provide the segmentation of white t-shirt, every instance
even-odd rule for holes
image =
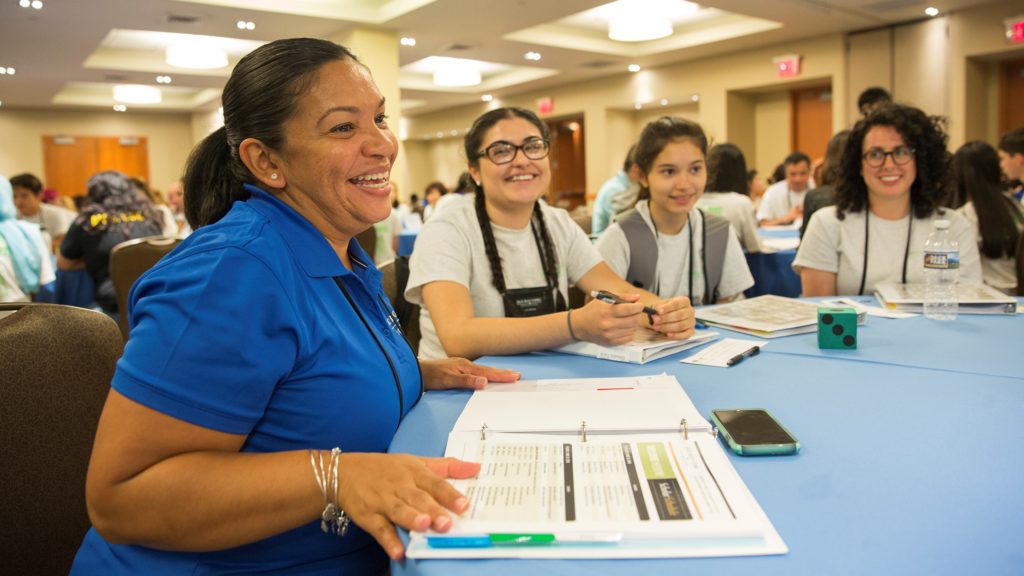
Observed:
[[[505,317],[503,298],[493,285],[490,265],[485,251],[482,233],[473,202],[459,202],[434,215],[420,231],[410,263],[410,275],[406,291],[407,301],[423,306],[422,286],[435,281],[451,281],[465,286],[471,295],[474,315],[478,317]],[[541,207],[547,228],[555,245],[560,293],[568,300],[568,286],[575,283],[602,260],[584,232],[563,209],[550,207],[541,201]],[[492,224],[496,245],[501,256],[506,288],[511,289],[544,286],[546,282],[540,254],[529,225],[519,231]],[[447,356],[439,340],[428,309],[422,306],[420,320],[422,337],[419,347],[419,356],[425,358],[443,358]]]
[[[868,266],[864,294],[871,294],[877,284],[884,282],[901,282],[908,230],[911,226],[906,280],[909,284],[924,282],[923,251],[925,241],[934,228],[934,220],[949,219],[951,236],[959,242],[960,258],[959,281],[980,284],[982,280],[980,260],[974,232],[967,220],[952,210],[945,209],[941,215],[937,212],[927,219],[914,218],[912,225],[909,215],[899,220],[886,220],[872,215],[869,220]],[[865,235],[865,212],[847,212],[843,221],[838,220],[835,206],[828,206],[816,211],[802,240],[792,267],[799,274],[804,267],[837,274],[836,287],[837,295],[854,295],[858,293],[863,270]]]
[[[807,188],[801,192],[790,192],[787,181],[783,180],[768,187],[763,196],[757,211],[757,221],[784,218],[795,206],[803,206],[805,196],[807,191],[815,187],[814,181],[810,178]]]
[[[997,289],[1009,295],[1014,295],[1017,284],[1015,257],[1011,256],[995,259],[990,258],[980,253],[982,238],[977,214],[972,203],[968,202],[962,207],[958,211],[970,224],[975,232],[981,263],[982,274],[984,283]]]
[[[61,207],[46,203],[40,204],[40,210],[36,215],[29,217],[22,216],[19,212],[18,219],[39,225],[44,240],[48,248],[52,252],[52,243],[54,238],[60,236],[65,235],[71,224],[76,219],[76,213]]]
[[[743,247],[749,252],[760,252],[760,242],[757,235],[757,224],[754,205],[748,196],[734,192],[705,192],[698,201],[696,206],[703,209],[705,213],[721,216],[729,220]]]
[[[31,300],[31,295],[23,293],[19,285],[9,247],[4,237],[0,235],[0,302],[26,302]],[[41,264],[40,269],[40,286],[54,282],[55,276],[52,260],[52,254],[40,235],[39,241],[36,245]]]
[[[394,242],[401,228],[400,217],[396,209],[393,209],[388,217],[374,225],[376,237],[374,261],[378,266],[382,264],[395,259]]]
[[[690,296],[691,301],[700,303],[705,293],[705,280],[701,258],[695,260],[695,265],[691,266],[689,246],[691,224],[693,228],[694,252],[703,254],[702,232],[703,228],[703,219],[697,210],[691,210],[687,223],[678,234],[672,235],[657,233],[658,261],[655,276],[658,297]],[[731,232],[728,239],[719,287],[719,296],[727,298],[737,295],[755,284],[736,234]],[[628,239],[617,221],[612,224],[598,240],[597,249],[611,268],[620,276],[625,277],[628,271],[630,262],[630,251]],[[649,228],[654,231],[647,199],[637,203],[636,208]],[[689,295],[689,277],[693,277],[693,294]]]

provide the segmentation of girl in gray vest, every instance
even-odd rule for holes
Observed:
[[[633,210],[621,216],[599,239],[597,247],[610,267],[634,286],[654,293],[662,297],[687,296],[694,305],[728,302],[737,298],[754,283],[737,237],[727,219],[701,212],[695,205],[704,192],[707,176],[706,162],[707,138],[699,124],[686,120],[667,116],[648,123],[643,130],[635,151],[635,158],[641,172],[639,201]]]

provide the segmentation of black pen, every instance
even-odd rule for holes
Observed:
[[[590,293],[591,296],[596,299],[611,304],[623,304],[630,303],[613,293],[603,290],[595,290]],[[653,315],[658,314],[657,310],[648,306],[643,306],[642,312],[648,315],[649,323],[653,324]]]
[[[730,367],[740,362],[746,358],[758,355],[760,351],[760,347],[755,345],[749,349],[741,353],[730,358],[726,363],[728,367]]]

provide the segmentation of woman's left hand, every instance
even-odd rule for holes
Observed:
[[[520,378],[520,374],[515,371],[495,368],[474,363],[464,358],[447,358],[438,360],[421,360],[420,363],[425,390],[439,390],[460,388],[473,390],[482,389],[487,385],[488,381],[506,383],[515,382]]]
[[[654,318],[654,322],[651,328],[660,332],[673,339],[683,340],[693,336],[695,324],[695,312],[689,299],[683,295],[658,302],[652,306],[659,312]]]

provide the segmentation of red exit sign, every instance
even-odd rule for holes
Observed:
[[[1024,16],[1019,16],[1015,18],[1005,20],[1007,40],[1013,43],[1024,43]]]
[[[799,76],[801,72],[801,56],[797,54],[789,54],[773,58],[773,62],[777,76],[785,78],[790,77]]]

